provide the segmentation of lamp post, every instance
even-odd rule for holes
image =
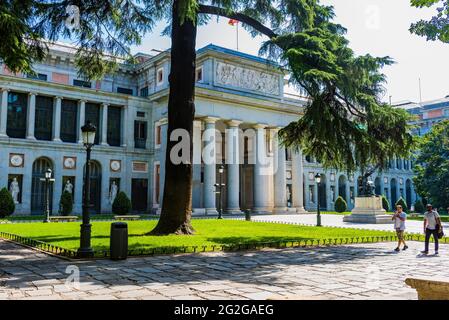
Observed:
[[[318,172],[315,176],[315,180],[317,184],[317,226],[320,227],[321,227],[321,222],[320,205],[320,194],[321,180],[321,176]]]
[[[224,170],[224,165],[220,165],[219,169],[218,170],[220,178],[219,179],[219,184],[215,184],[214,186],[219,190],[215,192],[218,193],[219,193],[219,212],[218,219],[223,219],[223,215],[222,192],[224,186],[226,185],[222,183],[222,181]]]
[[[44,204],[45,212],[45,216],[43,222],[45,223],[49,223],[50,221],[50,183],[55,181],[55,179],[51,178],[52,176],[52,169],[48,168],[45,173],[45,178],[40,178],[40,181],[43,181],[45,184],[45,206]]]
[[[78,250],[78,256],[82,258],[86,258],[93,257],[94,253],[91,247],[91,228],[89,212],[90,194],[90,160],[92,145],[93,147],[95,140],[96,128],[89,120],[85,125],[81,127],[83,143],[86,149],[86,156],[85,173],[83,191],[82,219],[80,235],[80,247]]]

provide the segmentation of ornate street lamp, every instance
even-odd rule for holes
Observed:
[[[220,166],[218,170],[220,178],[219,179],[219,184],[215,184],[214,186],[219,190],[215,192],[218,193],[219,193],[219,212],[218,219],[223,219],[223,209],[222,198],[223,200],[222,193],[223,187],[226,185],[222,183],[222,182],[224,170],[224,165],[220,165]]]
[[[50,221],[50,183],[55,181],[56,180],[52,178],[52,169],[48,168],[45,173],[45,178],[40,178],[40,182],[41,181],[45,182],[45,206],[44,204],[45,212],[45,216],[43,222],[45,223],[49,223]]]
[[[90,196],[90,162],[91,150],[93,146],[95,141],[96,128],[89,120],[85,125],[81,127],[83,143],[86,149],[86,157],[85,172],[83,194],[82,217],[82,221],[80,235],[80,247],[78,250],[78,256],[82,258],[86,258],[93,257],[94,253],[91,247],[91,228],[89,212]]]
[[[318,172],[315,176],[315,180],[317,184],[317,226],[320,227],[321,227],[321,223],[320,206],[320,194],[321,180],[321,176]]]

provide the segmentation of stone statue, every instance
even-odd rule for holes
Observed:
[[[71,194],[73,194],[73,185],[70,180],[67,180],[66,184],[64,188],[64,192],[66,191]]]
[[[115,181],[113,181],[110,189],[110,196],[109,194],[110,200],[110,202],[112,205],[117,195],[118,189],[118,187]]]
[[[19,203],[18,198],[20,191],[19,183],[18,182],[16,177],[14,177],[12,182],[11,182],[9,190],[13,199],[14,203],[17,204]]]

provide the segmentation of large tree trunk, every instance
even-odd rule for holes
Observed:
[[[170,89],[168,107],[168,129],[165,168],[165,183],[161,214],[158,224],[151,233],[155,235],[178,234],[190,234],[194,232],[190,222],[192,207],[192,153],[193,149],[192,138],[195,108],[194,104],[196,53],[195,49],[197,28],[196,21],[190,21],[187,17],[181,25],[179,13],[179,1],[175,0],[173,4],[172,23],[171,71],[169,77]],[[190,138],[190,163],[173,164],[170,158],[170,151],[177,142],[170,142],[170,136],[174,129],[182,129],[188,131]]]

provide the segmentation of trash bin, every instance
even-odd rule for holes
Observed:
[[[110,245],[110,258],[113,260],[123,260],[127,258],[128,250],[128,228],[127,223],[121,222],[115,222],[111,224]]]
[[[245,220],[247,221],[251,221],[251,212],[248,208],[246,211],[245,209]]]

